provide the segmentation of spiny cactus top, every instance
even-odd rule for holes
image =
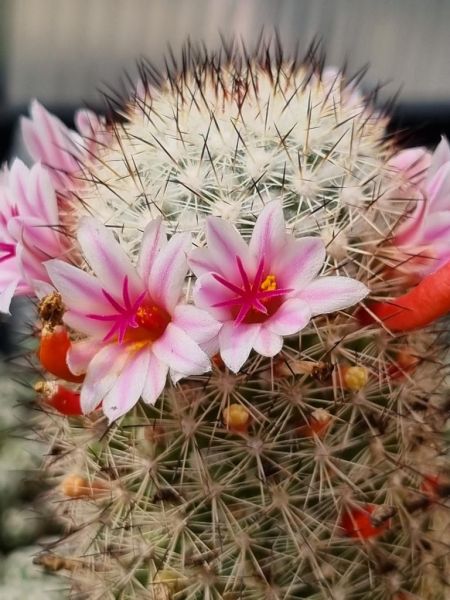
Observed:
[[[188,48],[181,61],[164,75],[147,66],[133,94],[105,119],[83,110],[76,117],[79,134],[69,130],[35,101],[23,126],[24,140],[36,163],[30,170],[17,160],[3,171],[0,200],[0,308],[7,312],[13,294],[34,294],[38,300],[40,381],[35,385],[40,409],[38,436],[50,446],[44,467],[53,486],[47,498],[68,528],[64,537],[41,558],[70,573],[71,598],[273,599],[304,598],[447,599],[450,521],[446,504],[450,486],[445,441],[447,348],[441,318],[450,310],[450,147],[444,138],[433,154],[422,148],[403,150],[385,132],[387,118],[339,71],[325,68],[310,54],[306,60],[288,59],[261,48],[254,57],[234,51],[212,56]]]

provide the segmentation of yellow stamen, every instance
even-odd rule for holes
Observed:
[[[264,291],[275,291],[277,288],[277,284],[275,276],[271,274],[269,274],[264,280],[261,284],[260,289]]]

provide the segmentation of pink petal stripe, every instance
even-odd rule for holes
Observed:
[[[450,161],[441,167],[427,184],[427,195],[429,206],[429,211],[450,211]]]
[[[311,310],[309,306],[305,301],[295,298],[289,298],[279,308],[264,324],[265,327],[274,333],[280,335],[292,335],[299,332],[307,325],[311,318]]]
[[[205,309],[215,318],[220,321],[225,321],[232,318],[229,308],[214,308],[214,306],[224,301],[230,300],[234,297],[234,293],[226,288],[215,279],[212,273],[207,273],[198,278],[194,286],[193,297],[195,304],[200,308]]]
[[[263,323],[253,343],[253,347],[255,351],[263,356],[272,357],[276,355],[281,351],[283,344],[283,337],[272,332]]]
[[[447,251],[450,257],[450,209],[447,211],[437,212],[429,215],[425,221],[423,235],[421,239],[424,244],[430,244],[431,246],[443,244],[447,246]]]
[[[168,366],[157,358],[151,351],[150,353],[149,364],[142,392],[142,398],[145,403],[152,405],[154,405],[164,389],[166,382],[168,370]]]
[[[151,349],[158,359],[166,364],[171,368],[185,375],[194,375],[201,374],[211,369],[209,358],[191,338],[181,329],[172,323],[169,323],[162,337],[155,341]]]
[[[104,346],[104,340],[111,328],[111,322],[106,322],[86,317],[85,314],[75,310],[67,310],[64,315],[64,323],[76,331],[84,334],[102,342],[102,346]]]
[[[205,311],[191,305],[186,305],[180,304],[175,308],[172,320],[173,324],[185,331],[193,340],[199,344],[207,343],[217,336],[222,324],[217,321]]]
[[[417,182],[424,179],[427,173],[427,170],[431,163],[431,155],[424,147],[418,147],[416,148],[411,148],[401,151],[388,161],[388,167],[394,170],[403,173],[409,180]]]
[[[150,359],[150,352],[148,348],[143,349],[130,355],[127,363],[121,371],[113,385],[105,396],[103,402],[103,411],[110,423],[126,413],[137,403],[142,393],[148,372]]]
[[[103,343],[89,339],[73,343],[72,344],[67,354],[66,362],[71,372],[76,375],[79,375],[86,372],[90,362],[97,353],[104,347]]]
[[[272,263],[273,272],[277,278],[277,287],[288,288],[299,290],[310,283],[318,274],[324,263],[326,256],[325,246],[320,238],[308,237],[296,239],[289,239],[286,243],[284,249]]]
[[[104,296],[102,286],[99,280],[82,270],[62,261],[55,259],[45,263],[48,274],[56,289],[60,292],[67,307],[76,311],[97,312],[107,314],[111,308]]]
[[[219,334],[220,353],[223,360],[227,367],[236,374],[246,361],[249,355],[261,327],[260,324],[242,324],[235,326],[233,321],[227,321],[223,326]]]
[[[253,276],[256,265],[254,260],[251,260],[248,246],[244,241],[237,230],[232,224],[217,217],[208,217],[206,220],[206,234],[209,256],[212,262],[210,270],[216,272],[229,280],[239,282],[240,280],[237,268],[236,257],[240,258],[248,275]],[[195,265],[192,267],[195,272]]]
[[[164,247],[160,251],[153,264],[149,277],[149,286],[150,294],[154,301],[158,303],[171,313],[179,300],[182,292],[188,270],[187,259],[187,253],[190,247],[191,236],[187,232],[174,235]]]
[[[332,312],[350,307],[359,302],[366,297],[369,292],[368,288],[360,282],[351,278],[336,276],[322,277],[314,281],[310,284],[301,292],[296,296],[300,299],[304,301],[310,306],[312,316]]]
[[[78,232],[78,239],[87,260],[105,289],[112,295],[121,300],[122,285],[125,277],[128,277],[129,291],[134,300],[144,289],[143,284],[125,251],[115,238],[111,230],[107,228],[92,217],[85,217],[80,220]]]
[[[116,382],[129,357],[126,347],[115,344],[109,344],[101,349],[92,359],[89,364],[86,376],[82,386],[80,397],[80,401],[83,412],[87,414],[95,410]]]
[[[151,221],[146,227],[143,234],[140,251],[138,259],[137,270],[143,281],[147,284],[149,280],[150,273],[157,257],[159,253],[167,243],[167,237],[165,224],[161,218],[158,218]]]
[[[428,182],[444,164],[450,162],[450,147],[447,139],[443,135],[440,142],[434,151],[429,168],[427,174]]]
[[[270,266],[275,258],[283,249],[286,239],[286,229],[281,201],[276,200],[268,203],[259,216],[255,224],[249,246],[250,250],[258,262],[263,258],[266,265]]]

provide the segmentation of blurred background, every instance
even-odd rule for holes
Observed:
[[[306,49],[314,38],[322,39],[328,65],[341,66],[347,64],[350,72],[369,66],[364,82],[367,89],[383,83],[379,101],[386,101],[398,93],[391,129],[412,129],[409,144],[436,144],[441,133],[450,134],[450,0],[251,0],[0,0],[0,157],[2,161],[22,152],[17,126],[19,115],[25,113],[31,99],[36,97],[70,125],[75,108],[87,103],[93,107],[102,106],[100,89],[118,88],[126,73],[136,77],[135,60],[145,56],[158,66],[163,66],[165,53],[169,44],[176,54],[188,37],[213,49],[220,45],[220,36],[242,38],[251,49],[263,29],[268,35],[277,30],[286,52]],[[27,419],[28,414],[22,402],[30,392],[12,377],[11,358],[21,353],[21,334],[12,327],[13,320],[2,318],[0,322],[0,598],[16,599],[60,597],[56,580],[44,577],[32,565],[31,558],[40,537],[49,533],[46,522],[31,508],[35,490],[30,477],[39,460],[39,450],[17,433]]]

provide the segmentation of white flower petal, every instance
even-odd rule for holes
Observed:
[[[151,221],[147,226],[144,231],[139,254],[137,268],[139,274],[144,282],[148,282],[151,270],[160,251],[167,243],[166,227],[161,217]]]
[[[368,295],[369,290],[363,283],[351,278],[336,276],[322,277],[317,279],[306,287],[297,297],[306,302],[310,307],[313,316],[332,312],[350,307],[359,302]]]
[[[295,298],[290,298],[283,303],[278,309],[264,324],[269,330],[276,334],[285,336],[294,334],[300,331],[307,325],[311,318],[311,310],[308,304],[303,300]]]
[[[253,347],[256,352],[264,356],[268,357],[272,357],[276,355],[281,351],[283,344],[283,337],[270,331],[264,324],[260,328],[257,336],[253,343]]]
[[[160,251],[154,262],[149,275],[148,286],[152,297],[154,301],[164,307],[170,314],[173,310],[180,298],[188,269],[187,260],[187,254],[190,247],[191,236],[187,232],[174,235]]]
[[[116,344],[108,344],[99,351],[92,359],[89,364],[85,380],[82,385],[80,396],[80,400],[82,411],[86,414],[95,410],[114,384],[127,361],[129,354],[124,346]]]
[[[184,305],[180,304],[174,309],[172,323],[184,330],[193,340],[199,344],[210,342],[214,338],[217,336],[222,324],[217,321],[205,311],[191,305]]]
[[[167,364],[159,360],[152,351],[150,354],[150,359],[147,373],[142,393],[142,397],[144,402],[151,405],[154,405],[156,401],[163,391],[166,383],[168,368]]]
[[[131,296],[135,296],[142,292],[143,285],[133,265],[122,247],[115,238],[112,232],[95,219],[91,217],[83,217],[80,221],[77,237],[88,262],[96,274],[102,285],[108,292],[122,300],[122,286],[126,276],[128,279],[129,291]]]
[[[233,322],[229,321],[224,324],[219,334],[220,353],[223,360],[227,367],[236,374],[246,361],[249,355],[260,329],[260,324],[242,324],[235,326]]]
[[[310,283],[317,275],[322,267],[326,257],[326,252],[324,244],[320,238],[308,237],[296,239],[290,238],[286,243],[284,248],[272,262],[272,269],[277,279],[278,287],[289,288],[296,290],[300,290],[306,285]]]
[[[211,369],[209,358],[191,338],[181,329],[172,323],[169,323],[163,335],[153,343],[152,350],[159,360],[167,364],[170,368],[186,375],[194,375],[201,374]]]
[[[150,352],[148,348],[145,348],[132,354],[111,388],[104,398],[102,408],[104,413],[108,418],[110,423],[126,413],[137,403],[142,393],[147,377],[150,358]]]
[[[259,216],[255,224],[249,246],[251,252],[258,262],[263,257],[267,266],[271,265],[273,260],[282,252],[286,241],[286,230],[284,216],[281,201],[275,200],[268,203]]]

